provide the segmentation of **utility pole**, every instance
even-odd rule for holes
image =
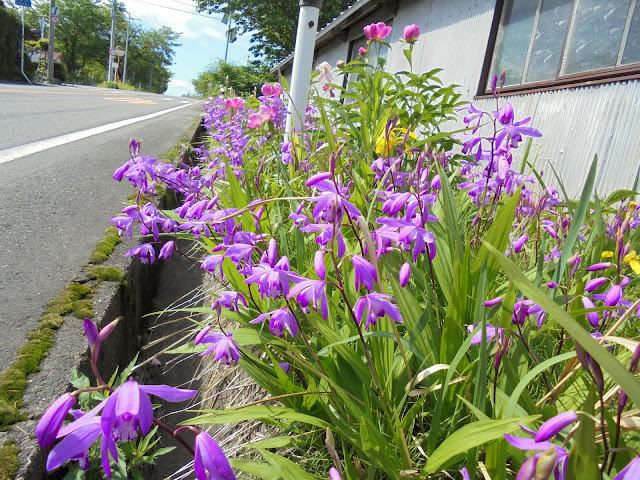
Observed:
[[[48,69],[47,78],[50,83],[54,78],[54,35],[55,25],[52,21],[53,14],[55,5],[55,0],[50,0],[49,25],[49,34],[48,57]]]
[[[127,65],[128,55],[129,35],[131,18],[131,14],[129,12],[129,20],[127,23],[127,28],[126,39],[125,48],[124,63],[123,70],[122,83],[126,83],[127,79]]]
[[[115,47],[115,39],[116,17],[116,0],[113,0],[112,15],[112,19],[110,41],[110,50],[108,60],[108,74],[107,78],[108,82],[112,82],[114,80],[113,71],[113,57],[111,53]]]
[[[292,113],[287,117],[285,129],[287,136],[295,130],[299,132],[303,128],[307,103],[312,66],[319,13],[323,0],[299,0],[300,11],[298,21],[297,31],[291,77],[290,100],[287,109]]]

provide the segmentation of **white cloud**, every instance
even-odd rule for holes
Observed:
[[[184,94],[193,94],[194,90],[193,86],[190,81],[179,79],[171,79],[168,84],[166,94],[169,95],[180,96]]]

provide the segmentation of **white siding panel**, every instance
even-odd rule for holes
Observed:
[[[593,156],[597,153],[599,158],[599,172],[596,184],[597,193],[604,195],[618,188],[631,188],[640,165],[640,81],[629,81],[506,97],[513,105],[517,121],[531,115],[531,125],[540,130],[544,136],[535,140],[532,153],[540,151],[536,167],[543,171],[546,182],[558,186],[548,165],[552,164],[562,179],[569,195],[576,197],[580,192]],[[393,48],[388,58],[388,70],[393,71],[408,70],[408,64],[402,52],[403,45],[399,42],[404,25],[416,23],[421,29],[422,34],[414,50],[414,71],[422,72],[437,68],[443,69],[439,76],[445,84],[458,84],[464,100],[472,101],[478,89],[495,7],[495,0],[400,0],[397,14],[393,20],[393,31],[389,40]],[[337,60],[346,58],[349,44],[335,38],[331,43],[322,47],[318,53],[317,62],[327,60],[333,66]],[[494,110],[495,104],[491,98],[474,101],[478,107],[488,111]],[[387,11],[382,10],[366,18],[366,22],[386,20]],[[358,36],[365,21],[350,27],[349,38]]]

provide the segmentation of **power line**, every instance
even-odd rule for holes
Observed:
[[[199,16],[220,21],[220,19],[212,16],[210,15],[197,13],[184,10],[173,7],[166,6],[162,5],[158,5],[153,3],[142,0],[129,0],[131,1],[135,1],[136,2],[154,6],[156,7],[168,9],[185,13],[196,16]],[[182,2],[177,2],[180,3]]]

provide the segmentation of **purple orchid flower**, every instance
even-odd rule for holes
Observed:
[[[143,435],[149,433],[153,420],[153,407],[148,394],[151,394],[172,402],[181,402],[189,399],[197,394],[197,390],[190,390],[174,388],[166,385],[139,385],[134,379],[129,379],[115,390],[106,401],[102,413],[101,421],[102,429],[105,434],[112,434],[114,439],[127,442],[136,438],[139,428]]]
[[[360,285],[365,285],[370,290],[374,290],[374,283],[378,281],[378,275],[374,266],[362,257],[358,255],[354,255],[351,260],[354,268],[355,276],[355,287],[357,291]]]
[[[632,480],[640,478],[640,457],[634,457],[628,465],[621,470],[612,480]]]
[[[65,393],[49,406],[40,419],[36,427],[36,439],[39,445],[43,448],[48,448],[56,439],[63,422],[73,406],[77,399],[69,393]]]
[[[220,315],[223,307],[231,311],[238,311],[240,301],[245,307],[249,308],[246,300],[242,294],[234,291],[223,291],[218,293],[218,295],[212,306],[212,310],[215,311]]]
[[[75,421],[61,428],[57,436],[62,439],[51,451],[47,457],[46,466],[46,471],[53,471],[65,464],[68,460],[78,461],[80,470],[86,471],[90,468],[89,449],[96,440],[101,437],[101,463],[106,477],[111,478],[111,471],[109,455],[117,462],[118,456],[115,440],[111,434],[103,432],[100,417],[96,415],[98,410],[102,408],[107,401],[103,402],[86,415],[79,411],[74,411]]]
[[[602,263],[597,263],[590,266],[586,268],[586,271],[598,271],[605,270],[609,268],[613,265],[611,262],[600,262]]]
[[[283,256],[273,267],[268,263],[262,262],[254,266],[252,271],[249,277],[245,279],[245,283],[250,284],[256,284],[263,300],[265,296],[275,299],[289,294],[290,286],[292,282],[297,283],[304,278],[290,270],[289,260],[287,256]]]
[[[202,261],[200,268],[205,270],[215,276],[215,271],[219,270],[221,280],[224,279],[223,267],[224,255],[207,255]]]
[[[599,324],[599,316],[598,312],[588,312],[586,315],[587,320],[588,320],[592,327],[597,328]],[[591,300],[591,299],[583,295],[581,299],[583,305],[585,309],[595,309],[595,304]]]
[[[319,196],[308,199],[312,202],[316,202],[312,215],[318,221],[339,224],[342,220],[345,210],[354,218],[358,218],[362,215],[358,209],[345,198],[349,188],[335,183],[329,179],[331,175],[329,172],[322,172],[311,177],[307,182],[307,186],[315,188],[321,192]]]
[[[408,283],[410,278],[411,270],[410,264],[407,262],[405,262],[400,269],[399,274],[399,282],[402,287],[405,287]]]
[[[482,306],[487,307],[489,308],[494,306],[497,305],[502,302],[503,298],[501,297],[497,297],[486,301],[483,303],[482,302]]]
[[[565,428],[578,420],[578,416],[576,412],[572,410],[570,410],[557,415],[543,423],[538,430],[534,438],[536,442],[543,442],[548,440],[557,434]]]
[[[228,461],[221,448],[209,434],[205,432],[201,432],[195,437],[194,472],[197,480],[236,480],[236,477],[231,468]]]
[[[126,252],[123,256],[138,256],[142,264],[153,264],[155,260],[156,256],[154,246],[150,243],[143,243]]]
[[[585,291],[591,293],[609,280],[607,277],[596,277],[596,278],[589,280],[585,285]]]
[[[231,331],[227,332],[211,332],[211,327],[207,327],[196,335],[194,343],[196,345],[202,343],[212,345],[199,356],[203,356],[215,351],[215,360],[224,364],[228,364],[232,361],[237,362],[241,355],[237,343],[233,340]]]
[[[174,241],[167,241],[162,247],[159,253],[158,258],[163,258],[167,260],[171,260],[172,254],[175,249],[176,249]]]
[[[486,328],[486,334],[487,342],[489,342],[495,338],[496,336],[500,339],[502,339],[503,333],[503,329],[499,327],[496,327],[489,323],[487,323]],[[473,337],[471,341],[471,345],[477,345],[481,344],[482,340],[482,329],[480,329]],[[468,333],[472,333],[479,324],[478,322],[474,324],[466,325]]]
[[[308,311],[309,305],[313,305],[316,312],[320,313],[325,321],[328,317],[328,303],[326,293],[326,283],[321,280],[304,280],[292,287],[287,297],[288,299],[295,298],[304,310]]]
[[[263,322],[269,318],[269,328],[271,333],[275,336],[280,338],[284,338],[284,330],[286,329],[292,337],[296,337],[298,332],[298,324],[293,314],[285,307],[279,309],[259,315],[260,316],[249,322],[254,324]]]
[[[357,300],[353,308],[354,315],[357,321],[361,324],[364,313],[367,312],[367,317],[365,329],[368,329],[370,325],[377,324],[378,319],[384,317],[385,313],[391,319],[399,323],[403,323],[403,320],[398,307],[390,301],[394,299],[391,296],[378,293],[370,293]]]

